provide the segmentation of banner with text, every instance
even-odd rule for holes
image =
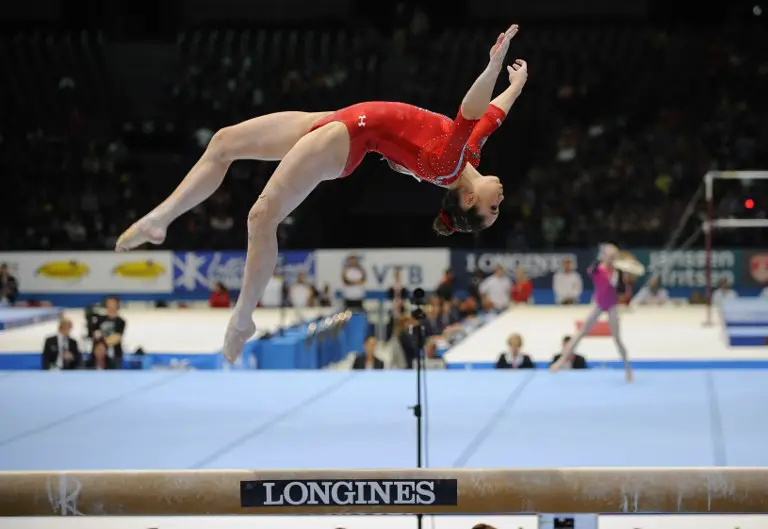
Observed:
[[[575,270],[581,274],[586,275],[586,269],[595,258],[596,252],[583,250],[552,252],[507,252],[491,250],[479,251],[451,251],[451,267],[459,287],[466,287],[469,283],[472,275],[479,270],[486,276],[494,272],[498,266],[503,266],[508,275],[513,275],[518,268],[525,270],[526,274],[532,281],[534,288],[552,288],[553,274],[562,269],[564,260],[571,260]]]
[[[407,289],[422,288],[427,291],[433,291],[441,281],[450,261],[450,252],[446,249],[362,249],[360,250],[319,250],[315,253],[316,261],[316,285],[321,288],[328,284],[333,292],[343,288],[342,273],[350,257],[357,256],[360,266],[364,269],[366,277],[365,290],[369,293],[382,293],[393,285],[395,274],[399,270],[402,283]]]
[[[106,252],[56,252],[0,252],[0,263],[6,263],[11,274],[15,276],[19,282],[19,290],[26,294],[59,294],[88,293],[111,294],[140,293],[172,293],[172,252],[156,251],[122,253]]]
[[[706,285],[707,256],[704,250],[671,251],[654,249],[636,249],[630,251],[635,257],[645,265],[648,272],[647,277],[653,274],[658,274],[661,285],[668,288],[674,288],[681,287],[703,289]],[[740,286],[742,277],[741,270],[742,251],[735,249],[719,249],[711,251],[711,279],[713,287],[717,287],[722,279],[726,279],[731,286]]]
[[[173,289],[174,293],[208,298],[212,288],[217,282],[221,282],[229,291],[237,291],[241,288],[244,274],[246,253],[242,251],[225,251],[221,252],[178,252],[173,254]],[[313,252],[305,251],[285,251],[278,254],[278,271],[283,274],[289,282],[293,282],[299,273],[305,273],[309,281],[314,281],[315,273],[315,260]]]

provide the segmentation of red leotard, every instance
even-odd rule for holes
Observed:
[[[368,152],[376,152],[384,156],[394,169],[443,187],[450,187],[458,178],[467,162],[476,167],[480,160],[480,151],[489,135],[499,127],[506,116],[497,106],[490,105],[481,120],[466,120],[459,111],[454,120],[442,115],[408,104],[392,102],[367,102],[353,105],[337,111],[323,118],[314,124],[311,131],[333,122],[343,122],[347,127],[350,137],[350,151],[342,176],[347,176],[357,167]]]

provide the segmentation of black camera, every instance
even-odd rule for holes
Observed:
[[[425,291],[421,288],[415,288],[411,300],[413,307],[412,314],[413,318],[419,321],[425,318],[424,306],[426,301]]]

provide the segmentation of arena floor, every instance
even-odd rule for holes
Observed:
[[[113,469],[399,467],[415,466],[415,421],[409,408],[415,401],[415,378],[413,372],[103,372],[19,372],[0,372],[0,470]],[[639,371],[634,385],[624,384],[620,370],[595,370],[552,375],[545,371],[526,372],[462,371],[428,372],[427,379],[428,467],[679,466],[768,466],[768,413],[768,370]]]

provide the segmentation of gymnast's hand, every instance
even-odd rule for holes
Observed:
[[[490,56],[490,65],[501,69],[508,50],[511,39],[515,36],[518,31],[518,25],[513,24],[506,32],[499,34],[495,43],[492,47],[489,54]]]
[[[527,80],[528,75],[527,62],[521,59],[517,59],[513,64],[507,67],[509,78],[510,87],[514,90],[517,95],[519,95],[523,88]]]

